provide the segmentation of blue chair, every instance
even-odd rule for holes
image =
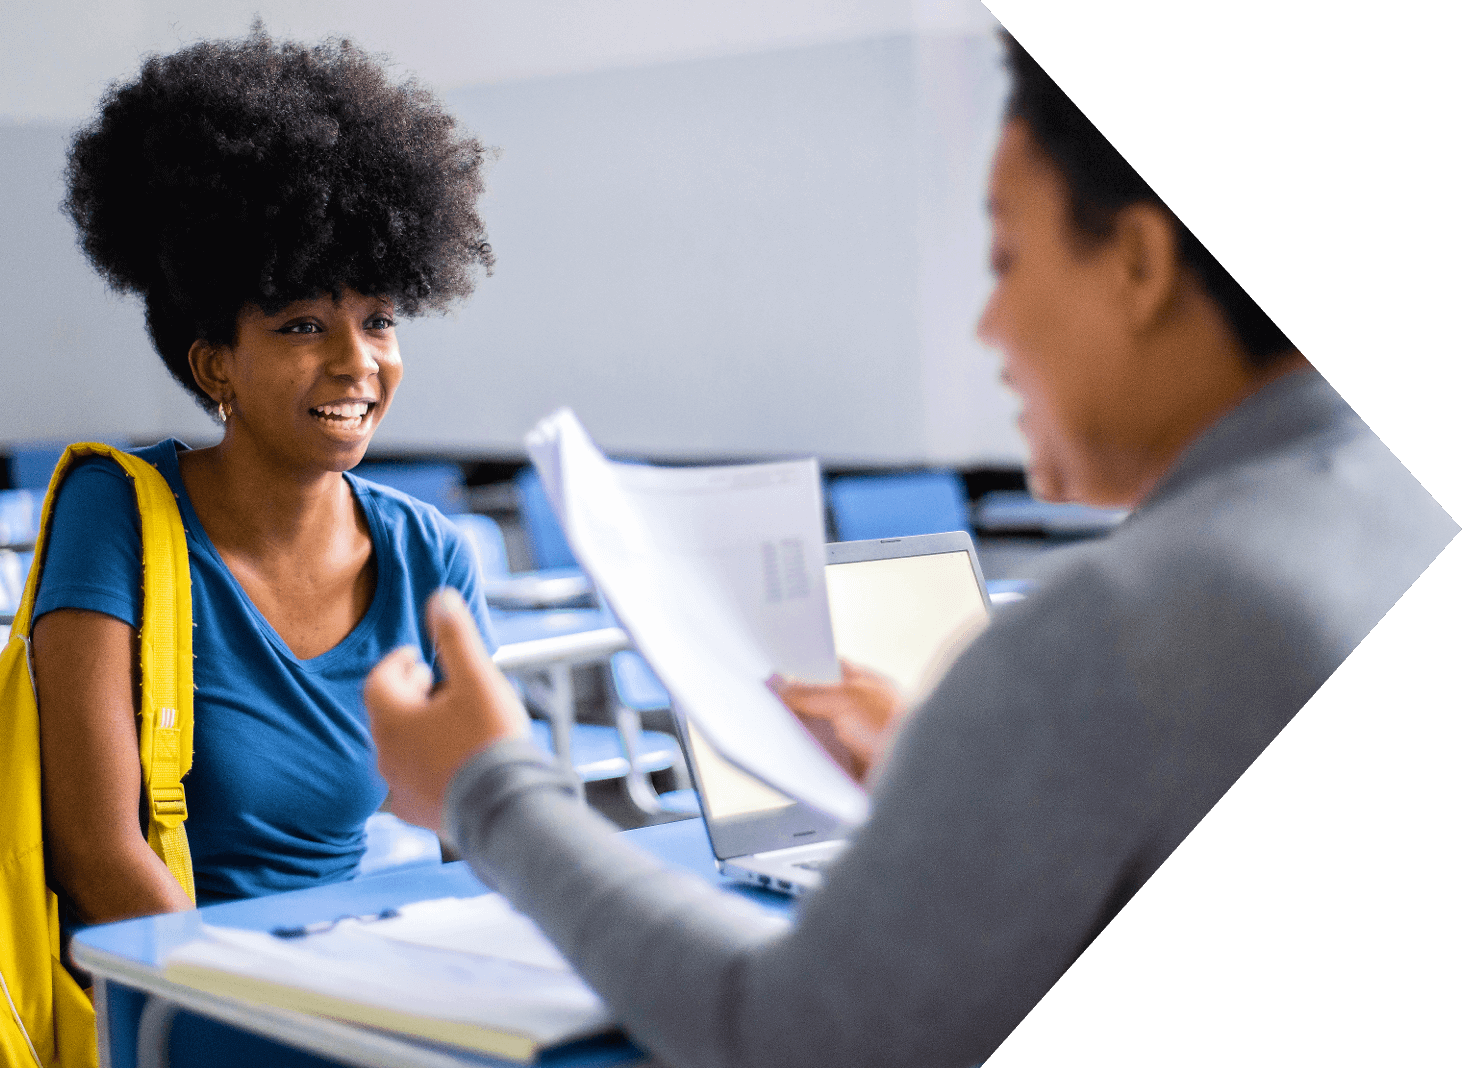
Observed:
[[[826,491],[839,541],[892,538],[969,529],[970,509],[963,479],[952,470],[932,470],[920,472],[869,476],[846,476],[832,480]],[[986,583],[991,600],[996,610],[1025,599],[1034,587],[1024,580],[996,580]]]
[[[464,534],[475,555],[494,630],[493,638],[502,645],[619,626],[611,613],[599,606],[585,607],[581,603],[592,590],[580,571],[571,568],[523,573],[510,573],[505,539],[498,524],[488,516],[477,514],[448,515],[448,519]]]
[[[885,475],[847,476],[833,479],[825,490],[839,541],[900,537],[969,529],[968,499],[962,478],[953,470],[929,470]]]
[[[33,542],[38,531],[43,492],[26,489],[0,490],[0,547],[15,546],[27,546]]]
[[[24,585],[32,558],[30,553],[17,553],[7,549],[0,549],[0,643],[8,640],[10,627],[24,591]]]
[[[41,501],[41,494],[30,490],[18,489],[14,490],[0,490],[0,639],[7,638],[9,627],[20,601],[33,555],[30,548],[37,534]]]
[[[530,466],[519,471],[514,480],[519,500],[519,511],[534,557],[535,566],[540,569],[571,568],[579,567],[556,516],[535,468]]]
[[[620,703],[638,716],[660,710],[669,711],[671,704],[670,695],[643,657],[635,651],[624,651],[613,655],[610,662],[612,677]],[[698,797],[694,789],[680,789],[658,794],[657,803],[663,812],[687,815],[699,815],[701,811]]]
[[[448,517],[466,536],[475,553],[484,585],[484,594],[490,606],[501,609],[590,607],[594,604],[592,584],[578,568],[560,568],[514,574],[510,570],[506,543],[499,525],[487,515],[461,514]]]
[[[459,465],[452,463],[428,462],[366,462],[357,466],[354,472],[358,476],[396,489],[431,505],[448,515],[460,512],[463,505],[464,491],[462,472]]]
[[[56,464],[68,443],[44,441],[19,443],[10,447],[9,474],[11,487],[44,492],[48,486]]]
[[[506,543],[499,525],[488,516],[476,514],[448,514],[448,518],[466,538],[475,553],[479,573],[483,578],[507,576],[510,572]]]
[[[622,780],[632,803],[650,816],[664,813],[647,775],[676,767],[682,760],[676,740],[661,732],[643,730],[638,714],[617,704],[615,726],[573,723],[574,704],[571,666],[558,663],[532,672],[518,684],[529,700],[548,719],[533,722],[534,738],[547,753],[559,753],[561,742],[567,745],[567,754],[559,754],[562,764],[571,768],[581,783]],[[485,515],[459,515],[450,517],[474,548],[488,601],[494,639],[502,646],[618,627],[612,613],[600,607],[525,610],[518,606],[535,600],[529,589],[579,581],[579,595],[589,590],[581,573],[571,568],[516,575],[509,573],[505,542],[498,524]],[[494,593],[507,590],[507,599],[494,599]],[[552,604],[552,596],[537,599]]]
[[[10,485],[14,488],[40,491],[42,495],[48,487],[57,462],[70,441],[31,441],[14,444],[9,448],[10,464]],[[120,449],[130,449],[129,443],[113,439],[95,438],[75,440],[99,440]]]
[[[1078,503],[1056,503],[1041,501],[1022,491],[992,491],[981,497],[974,510],[975,524],[980,531],[991,534],[1012,535],[1030,534],[1054,538],[1077,539],[1104,535],[1121,523],[1128,513],[1124,510],[1098,508]]]
[[[574,724],[570,746],[572,767],[582,782],[599,782],[628,778],[633,772],[621,732],[617,727],[595,724]],[[675,739],[658,731],[638,731],[636,754],[637,769],[642,774],[669,770],[681,759]],[[534,740],[545,752],[554,753],[550,723],[535,719],[531,724]]]
[[[627,700],[611,658],[611,677],[617,698],[616,729],[623,748],[639,742],[635,763],[640,773],[627,774],[625,781],[630,797],[638,808],[650,815],[670,814],[687,815],[700,813],[693,791],[670,791],[664,794],[654,793],[643,773],[668,770],[682,762],[677,742],[667,734],[643,730],[640,716],[642,709],[633,699]],[[581,573],[535,467],[523,468],[513,479],[518,492],[520,515],[539,571],[534,575],[564,577]],[[575,620],[562,611],[551,613],[562,633],[575,626]],[[523,623],[516,619],[504,619],[501,633],[510,634]],[[645,711],[668,708],[669,698],[643,706]],[[598,625],[618,626],[611,613],[600,609],[607,621]],[[592,623],[592,616],[584,616],[585,628]],[[575,732],[587,729],[585,725],[578,725]]]

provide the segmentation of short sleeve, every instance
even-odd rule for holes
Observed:
[[[445,537],[444,568],[443,584],[455,588],[463,597],[475,619],[484,642],[490,652],[496,650],[498,643],[495,637],[478,569],[476,555],[467,539],[451,522],[443,517],[443,526]]]
[[[81,460],[68,474],[57,495],[33,618],[64,608],[88,610],[110,615],[139,629],[141,621],[141,532],[134,492],[129,479],[117,464],[104,458]]]

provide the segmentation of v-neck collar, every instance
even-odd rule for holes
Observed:
[[[375,589],[368,610],[346,636],[332,648],[314,657],[304,658],[297,656],[253,602],[222,558],[205,529],[194,509],[181,476],[178,452],[190,447],[175,439],[170,439],[171,448],[159,450],[160,470],[175,491],[187,535],[218,567],[234,594],[253,616],[260,630],[284,658],[310,672],[324,671],[351,654],[374,628],[392,593],[394,570],[385,565],[388,558],[384,528],[373,500],[348,473],[344,477],[366,517],[376,563]]]

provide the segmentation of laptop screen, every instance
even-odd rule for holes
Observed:
[[[897,546],[890,542],[846,543],[831,547],[826,576],[835,648],[839,657],[878,671],[891,679],[910,702],[921,696],[930,669],[942,667],[948,656],[973,638],[988,620],[988,610],[972,553],[964,550],[916,553],[916,539],[909,538]],[[703,801],[712,819],[747,816],[793,805],[794,801],[725,762],[688,723],[687,727]],[[836,560],[837,556],[874,555],[878,558]],[[912,555],[885,555],[907,546]],[[866,554],[857,549],[867,544]]]
[[[839,657],[875,670],[891,679],[908,700],[918,694],[931,667],[941,662],[950,642],[967,642],[989,617],[969,553],[956,551],[828,564],[826,574],[835,647]]]

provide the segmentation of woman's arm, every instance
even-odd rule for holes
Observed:
[[[32,648],[40,717],[45,831],[53,877],[88,924],[192,908],[189,898],[147,842],[139,821],[141,774],[136,720],[140,689],[136,631],[124,621],[99,612],[61,608],[43,615],[34,626]]]
[[[1100,642],[1082,659],[1075,634],[1114,634],[1101,597],[1067,589],[1065,626],[1048,616],[987,633],[961,660],[899,736],[882,771],[873,814],[790,929],[753,906],[642,854],[574,799],[564,779],[514,733],[520,714],[471,630],[465,609],[447,596],[433,604],[435,635],[447,682],[438,686],[402,652],[383,661],[365,685],[382,772],[419,821],[433,826],[446,815],[446,834],[479,872],[541,926],[639,1041],[666,1063],[707,1068],[741,1065],[856,1068],[961,1068],[985,1060],[1141,880],[1161,851],[1136,863],[1151,828],[1142,811],[1144,748],[1129,734],[1148,730],[1119,677],[1124,667]],[[1099,673],[1092,679],[1112,715],[1091,714],[1085,685],[1052,686],[1052,678],[1086,679],[1088,666]]]

